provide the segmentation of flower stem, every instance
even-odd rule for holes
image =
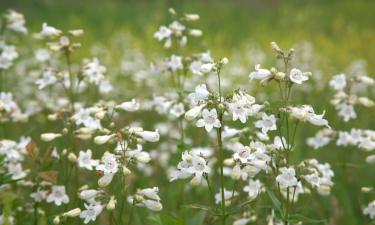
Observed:
[[[224,158],[223,149],[222,137],[223,117],[223,113],[220,105],[219,106],[219,113],[218,111],[219,119],[221,125],[217,130],[217,136],[218,146],[219,158],[220,176],[221,196],[221,225],[225,225],[226,215],[225,201],[224,190],[224,181],[223,162]],[[219,100],[219,104],[222,104],[221,103],[222,99],[221,86],[220,72],[220,68],[218,68],[217,75],[218,80]]]

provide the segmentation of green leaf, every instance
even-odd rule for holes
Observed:
[[[281,202],[280,202],[271,190],[267,189],[267,193],[271,200],[273,204],[273,205],[277,210],[280,214],[281,217],[283,217],[284,213],[283,211]]]
[[[214,215],[218,215],[215,209],[211,208],[211,207],[199,204],[188,204],[190,205],[185,205],[185,207],[193,209],[198,209],[212,213]]]
[[[177,218],[172,217],[172,216],[167,214],[159,213],[160,214],[155,214],[151,215],[148,217],[149,221],[156,225],[185,225],[182,221]]]
[[[322,219],[313,219],[305,216],[301,214],[293,214],[289,216],[289,221],[294,223],[299,222],[303,222],[303,224],[308,223],[321,223],[325,224],[326,222],[326,220]]]

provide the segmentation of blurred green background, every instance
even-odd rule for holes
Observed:
[[[281,46],[289,46],[300,41],[307,40],[314,44],[317,50],[332,60],[337,67],[344,67],[354,58],[360,57],[370,62],[375,61],[375,1],[369,0],[296,0],[287,1],[277,0],[233,0],[229,1],[207,0],[104,0],[1,0],[0,5],[1,9],[13,8],[20,11],[26,15],[28,22],[27,26],[34,32],[40,31],[41,23],[45,21],[54,26],[67,29],[82,28],[86,31],[85,46],[90,46],[90,42],[98,41],[103,43],[115,33],[121,31],[128,31],[137,37],[137,43],[133,44],[149,49],[157,46],[152,34],[156,31],[158,26],[167,20],[170,16],[166,12],[169,7],[173,7],[179,12],[186,12],[197,13],[202,16],[198,26],[204,30],[204,45],[215,53],[224,54],[253,39],[262,46],[268,47],[270,41],[277,40]],[[369,63],[369,73],[374,72],[375,65]]]
[[[201,49],[210,49],[214,56],[228,56],[235,50],[240,49],[251,41],[255,41],[263,49],[269,49],[270,41],[277,41],[279,45],[287,48],[298,42],[307,41],[312,43],[316,52],[324,57],[339,71],[344,71],[353,59],[362,58],[368,62],[367,69],[369,75],[375,74],[375,4],[374,0],[293,0],[289,1],[273,0],[256,0],[252,1],[238,0],[223,1],[213,0],[191,0],[187,1],[179,0],[132,0],[126,1],[110,0],[0,0],[0,7],[1,11],[11,8],[21,12],[26,16],[28,29],[33,33],[41,30],[41,23],[45,22],[60,29],[73,29],[80,28],[84,29],[86,34],[83,38],[83,54],[88,51],[92,44],[99,42],[105,46],[115,34],[123,32],[129,33],[134,37],[128,45],[151,51],[162,51],[161,44],[154,41],[153,34],[160,25],[169,21],[168,8],[173,7],[178,12],[196,13],[200,14],[201,18],[196,27],[204,30],[203,42],[193,46],[190,50]],[[319,152],[303,150],[297,158],[317,156],[319,160],[331,162],[336,173],[333,198],[320,197],[315,195],[304,200],[311,201],[312,208],[318,209],[318,213],[311,209],[312,218],[318,216],[327,219],[327,224],[362,225],[369,221],[362,216],[361,206],[368,203],[375,196],[361,195],[360,186],[375,186],[375,171],[373,166],[363,166],[365,155],[353,148],[340,148],[332,146]],[[360,117],[354,126],[371,129],[375,129],[375,125],[373,121],[374,109],[358,111]],[[316,94],[315,102],[308,103],[323,109],[319,104],[319,100],[327,97],[324,91]],[[332,114],[327,116],[331,123],[341,123],[336,115]],[[316,128],[307,128],[303,131],[313,135]],[[349,129],[354,125],[340,124],[340,129]],[[175,195],[171,194],[165,201],[173,201]]]

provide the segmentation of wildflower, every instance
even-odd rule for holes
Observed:
[[[87,61],[83,67],[83,69],[82,73],[84,77],[88,79],[89,82],[98,85],[104,78],[104,73],[105,73],[107,69],[102,65],[100,63],[98,59],[94,57],[92,61]]]
[[[343,103],[338,105],[337,104],[336,109],[339,111],[338,114],[341,118],[342,117],[345,122],[347,122],[351,119],[353,119],[357,118],[357,115],[352,104],[349,104]]]
[[[62,34],[62,31],[59,30],[53,27],[48,25],[48,24],[44,22],[42,25],[42,31],[38,34],[42,37],[54,37],[58,36]]]
[[[20,163],[12,164],[14,163],[9,163],[8,166],[8,175],[9,173],[11,175],[11,179],[16,180],[24,178],[27,175],[25,171],[23,171],[22,166]]]
[[[177,118],[184,114],[185,112],[184,105],[182,103],[178,103],[178,104],[173,105],[171,109],[170,110],[171,115],[172,115]]]
[[[98,165],[98,161],[92,159],[92,153],[91,149],[89,149],[85,151],[81,151],[79,152],[78,163],[79,167],[89,169],[87,170],[91,170]]]
[[[105,176],[106,175],[111,174],[115,174],[118,170],[118,165],[116,157],[114,154],[107,152],[106,151],[102,157],[101,162],[102,163],[97,166],[96,165],[96,170],[103,171]]]
[[[295,171],[293,167],[288,167],[290,168],[284,167],[280,169],[281,174],[280,174],[276,177],[276,181],[283,187],[285,188],[294,186],[298,186],[297,185],[298,182],[296,177],[295,176]]]
[[[34,199],[35,202],[42,202],[45,198],[46,200],[47,195],[47,191],[41,190],[39,187],[38,190],[30,194],[30,196],[33,200]]]
[[[117,109],[121,109],[126,111],[133,112],[137,111],[140,107],[140,104],[134,99],[130,100],[132,101],[124,102],[116,106]]]
[[[140,131],[135,133],[140,136],[143,139],[150,142],[155,142],[159,141],[160,137],[158,130],[153,131],[155,132],[151,131]]]
[[[159,29],[159,31],[155,32],[154,37],[159,41],[161,41],[165,39],[169,39],[172,34],[171,28],[170,30],[169,28],[165,26],[161,26]]]
[[[60,206],[62,203],[67,204],[69,201],[69,197],[65,192],[65,186],[52,186],[52,190],[50,194],[48,195],[46,200],[48,203],[53,202],[58,206]]]
[[[249,75],[250,80],[255,79],[266,79],[272,76],[271,72],[267,69],[264,69],[260,68],[260,64],[256,64],[255,67],[256,72],[255,70],[255,72],[251,72]]]
[[[173,71],[175,71],[179,69],[183,69],[182,58],[181,56],[172,55],[168,63],[168,67]]]
[[[364,215],[368,215],[371,219],[375,219],[375,201],[373,201],[369,203],[367,207],[363,209],[363,213]]]
[[[23,34],[27,34],[27,29],[25,26],[25,20],[24,15],[13,10],[9,10],[5,16],[7,28],[14,31],[19,32]]]
[[[341,74],[334,76],[329,83],[329,84],[333,89],[338,91],[344,89],[346,87],[347,83],[345,74]]]
[[[248,192],[250,199],[255,199],[261,191],[263,185],[262,184],[259,180],[254,180],[250,179],[248,185],[244,187],[243,191],[246,192]]]
[[[205,84],[202,84],[195,87],[195,92],[189,94],[188,97],[192,100],[195,105],[199,103],[199,102],[207,99],[210,94],[208,90],[207,89]]]
[[[212,109],[209,111],[208,109],[204,109],[202,113],[202,119],[200,119],[196,122],[196,126],[199,127],[205,127],[206,131],[209,132],[215,127],[216,128],[220,128],[221,126],[221,124],[218,118],[217,119],[217,114],[216,109]]]
[[[97,216],[102,212],[103,206],[99,204],[84,204],[85,208],[80,214],[80,218],[84,219],[84,223],[86,224],[90,222],[91,221],[95,221]]]
[[[268,133],[268,131],[276,130],[277,129],[276,124],[276,119],[274,115],[268,115],[265,113],[262,114],[262,119],[255,122],[255,127],[260,128],[261,128],[263,134],[264,133]]]
[[[298,69],[294,68],[292,69],[291,69],[289,77],[291,81],[298,84],[302,84],[303,82],[308,80],[309,78],[308,76]]]
[[[39,79],[35,81],[35,84],[38,85],[38,89],[44,89],[46,87],[56,83],[58,81],[55,72],[51,69],[53,68],[48,68],[43,71],[42,78]]]

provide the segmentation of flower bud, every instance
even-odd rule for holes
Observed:
[[[69,211],[63,214],[64,217],[72,217],[70,218],[78,216],[81,212],[81,209],[80,208],[76,208],[74,209]]]
[[[201,30],[197,29],[193,29],[189,30],[189,35],[193,36],[194,37],[199,37],[203,35],[203,32]]]
[[[275,76],[275,79],[278,80],[283,80],[285,77],[286,76],[284,72],[277,72]]]
[[[185,113],[185,119],[188,120],[192,120],[196,118],[198,116],[205,105],[204,103],[203,105],[197,106],[194,107],[189,110]]]
[[[141,163],[145,163],[144,164],[149,162],[151,159],[150,155],[146,152],[141,152],[136,155],[136,160]]]
[[[122,168],[123,174],[126,176],[131,174],[131,170],[127,167],[124,165]]]
[[[111,182],[113,178],[113,174],[109,174],[105,175],[98,180],[98,183],[99,187],[104,187],[108,186]]]
[[[131,100],[133,101],[124,102],[120,104],[115,107],[116,109],[120,109],[131,112],[137,111],[140,107],[140,104],[134,99]]]
[[[141,203],[145,203],[143,204],[149,209],[153,211],[161,211],[162,209],[163,208],[161,203],[157,201],[149,200],[145,200]]]
[[[45,134],[41,134],[41,139],[46,142],[49,142],[57,138],[63,136],[59,133],[43,133]]]
[[[229,61],[227,57],[225,57],[221,59],[221,63],[225,65],[225,63],[226,65]]]
[[[106,208],[106,209],[110,211],[115,209],[117,201],[114,196],[111,196],[110,200],[107,205]]]
[[[60,224],[60,218],[61,217],[57,216],[53,219],[53,223],[57,225],[58,224]]]
[[[361,192],[366,193],[368,193],[372,191],[374,189],[371,187],[362,187],[361,190]]]
[[[366,163],[371,164],[375,164],[375,154],[371,155],[366,157]]]
[[[75,161],[76,163],[77,157],[73,152],[72,153],[71,151],[68,155],[68,159],[69,161],[74,163]]]
[[[52,121],[56,121],[57,119],[57,114],[49,114],[47,118],[48,120]]]
[[[94,138],[94,143],[98,145],[101,145],[106,143],[114,137],[115,137],[115,134],[111,134],[113,135],[106,135],[98,136]]]
[[[151,142],[155,142],[159,141],[160,137],[159,132],[158,134],[158,130],[154,131],[156,132],[150,131],[145,131],[137,132],[136,134],[140,136],[145,140]]]
[[[359,97],[358,100],[358,102],[362,105],[366,107],[370,107],[374,106],[374,102],[368,98],[366,97]]]
[[[200,16],[197,14],[185,14],[185,19],[189,21],[196,21],[200,19]]]
[[[100,191],[99,191],[92,189],[88,189],[90,190],[85,190],[81,192],[80,191],[79,198],[87,201],[87,200],[95,198]]]

